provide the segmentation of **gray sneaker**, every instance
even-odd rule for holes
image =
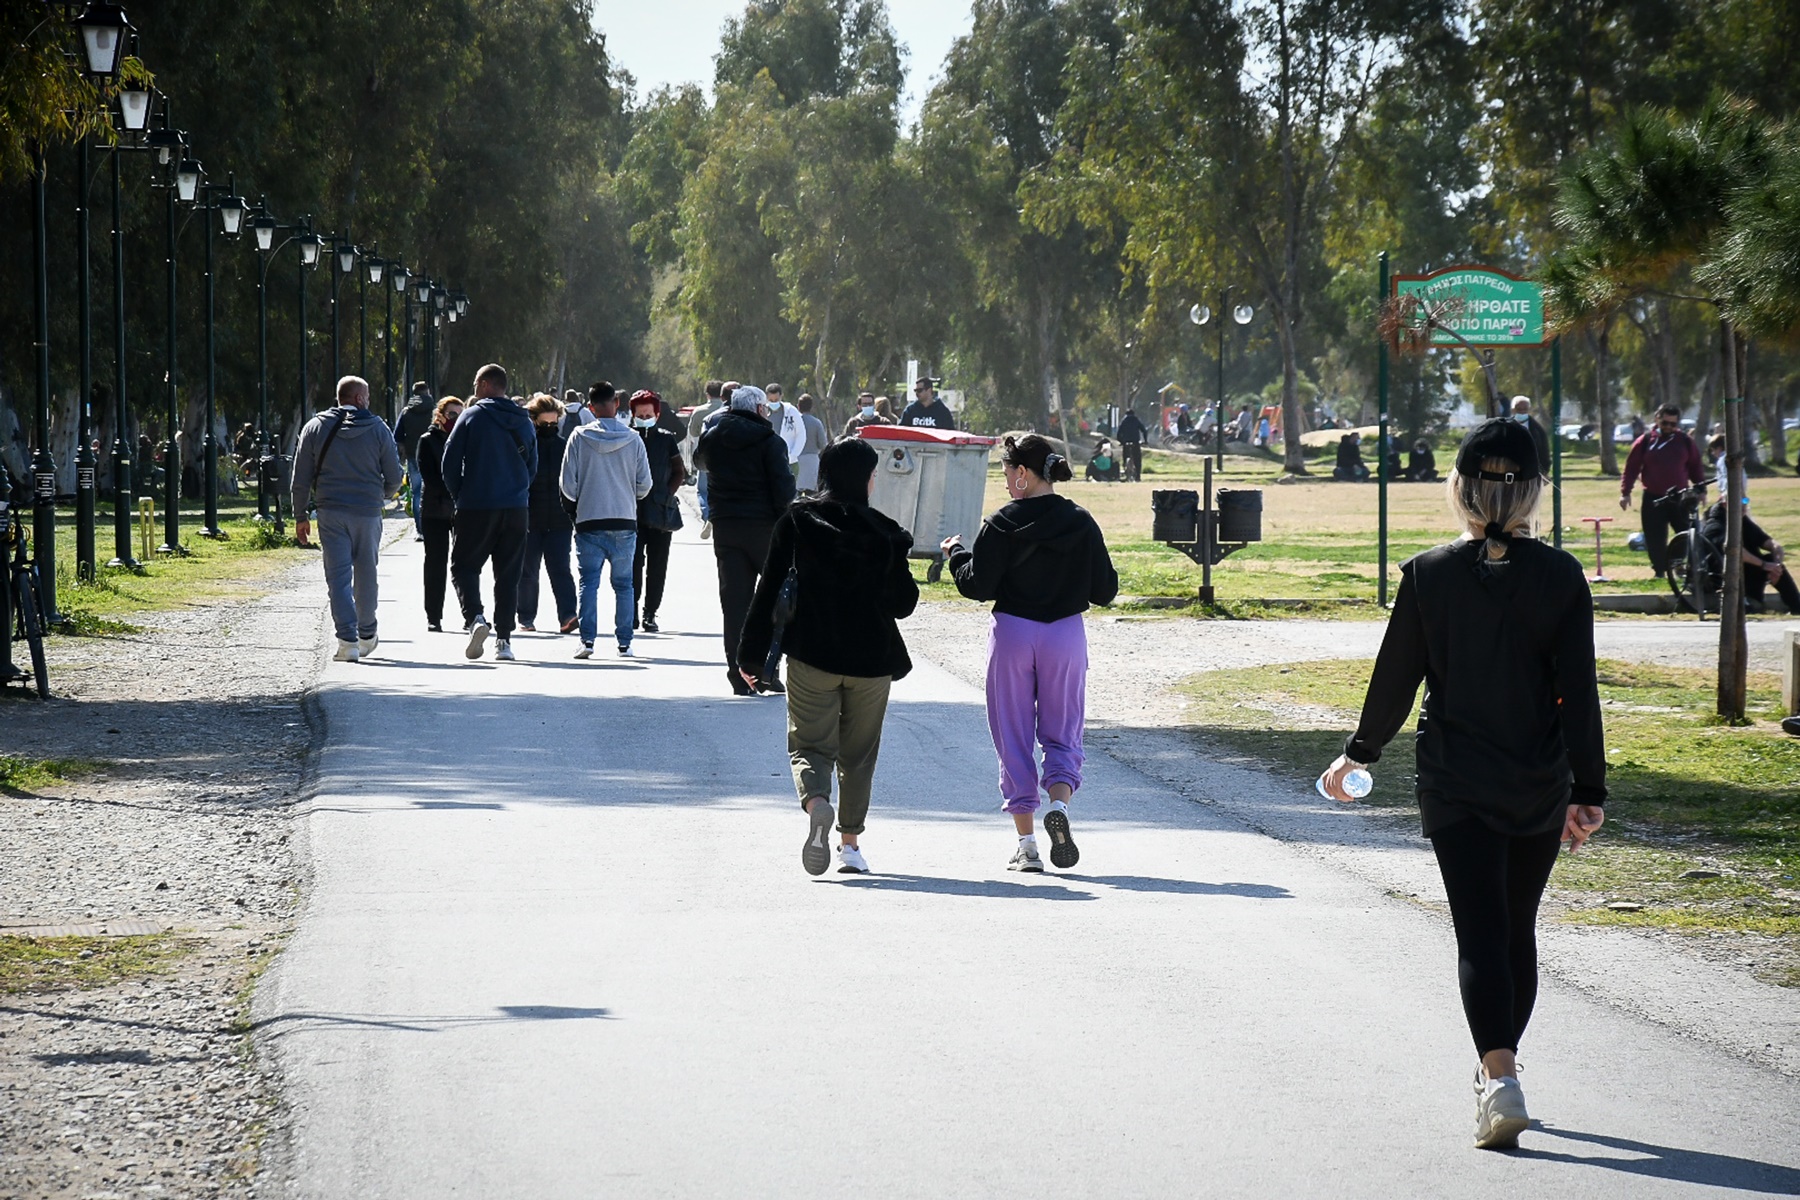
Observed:
[[[508,639],[497,639],[495,657],[497,661],[515,661],[515,656]]]
[[[1504,1077],[1487,1080],[1478,1066],[1474,1083],[1477,1101],[1477,1118],[1474,1143],[1477,1149],[1516,1149],[1518,1135],[1529,1127],[1530,1122],[1519,1081],[1514,1077]]]
[[[1009,870],[1031,873],[1041,873],[1045,870],[1042,860],[1035,846],[1021,843],[1008,865]]]
[[[824,875],[830,864],[832,853],[832,829],[835,819],[835,811],[829,801],[822,798],[816,802],[808,815],[810,823],[809,831],[802,853],[803,867],[808,874],[815,876]]]
[[[465,651],[466,659],[477,660],[482,657],[486,641],[491,631],[491,627],[485,616],[478,616],[469,628],[469,641]]]
[[[358,645],[358,655],[359,659],[367,658],[373,654],[379,643],[378,635],[370,635],[369,637],[360,639]]]

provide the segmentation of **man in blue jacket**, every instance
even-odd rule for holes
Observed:
[[[515,658],[510,645],[527,534],[530,485],[537,468],[536,438],[530,417],[509,396],[506,370],[498,364],[486,364],[475,374],[472,399],[447,438],[442,467],[445,485],[456,501],[450,573],[470,637],[465,657],[479,660],[490,632],[496,634],[495,659],[508,662]],[[492,558],[498,624],[491,628],[480,599],[481,567]]]

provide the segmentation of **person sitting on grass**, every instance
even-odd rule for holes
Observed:
[[[1357,482],[1366,481],[1371,473],[1362,459],[1360,451],[1360,438],[1356,433],[1352,432],[1344,435],[1340,440],[1336,454],[1336,464],[1333,470],[1333,478],[1338,481]]]
[[[1435,482],[1439,477],[1435,464],[1435,456],[1428,440],[1421,438],[1415,441],[1409,454],[1407,467],[1404,476],[1407,480],[1417,482]]]
[[[1766,607],[1766,587],[1774,586],[1787,612],[1800,614],[1800,588],[1785,564],[1785,549],[1754,521],[1746,509],[1742,519],[1742,549],[1743,589],[1746,608],[1751,612],[1764,612]],[[1726,543],[1726,504],[1722,499],[1708,510],[1702,522],[1703,535],[1714,545],[1723,548]]]
[[[1120,477],[1118,462],[1113,456],[1110,442],[1103,437],[1097,443],[1086,469],[1085,476],[1086,481],[1105,482],[1118,482]]]

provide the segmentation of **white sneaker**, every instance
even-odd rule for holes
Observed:
[[[591,643],[583,643],[580,649],[575,653],[574,658],[578,660],[591,659],[593,652],[593,647]]]
[[[497,661],[515,661],[515,656],[508,639],[497,639],[495,657]]]
[[[1034,840],[1030,843],[1022,841],[1008,865],[1009,870],[1031,873],[1043,873],[1044,867]]]
[[[837,849],[836,853],[839,864],[838,874],[870,874],[868,866],[858,847],[841,844]]]
[[[359,658],[367,658],[371,656],[379,644],[379,636],[372,635],[368,637],[360,639],[358,646],[358,652]]]
[[[702,540],[710,539],[712,535],[712,522],[708,520],[703,522],[700,532],[700,536]]]
[[[1530,1122],[1519,1081],[1516,1077],[1486,1078],[1478,1065],[1474,1083],[1477,1101],[1477,1117],[1474,1146],[1484,1149],[1511,1149],[1517,1147],[1518,1134],[1529,1128]]]
[[[482,657],[486,641],[491,631],[491,627],[485,616],[477,616],[469,629],[469,640],[465,653],[466,659],[477,660]]]
[[[633,658],[634,654],[631,646],[627,644],[622,644],[618,646],[618,653],[620,657],[627,658]]]
[[[359,657],[358,650],[359,643],[338,639],[334,661],[343,662],[357,662]]]

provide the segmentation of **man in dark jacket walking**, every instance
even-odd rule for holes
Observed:
[[[395,420],[393,435],[407,477],[410,509],[415,525],[415,540],[423,541],[422,490],[423,482],[417,458],[417,445],[420,438],[429,428],[433,419],[435,400],[427,383],[419,381],[414,384],[412,399]]]
[[[457,506],[450,573],[470,638],[465,654],[470,659],[480,659],[490,631],[496,635],[495,659],[510,662],[514,657],[510,644],[528,527],[530,485],[536,473],[537,449],[531,419],[508,395],[506,370],[496,363],[481,367],[474,380],[474,399],[466,408],[444,445],[443,478]],[[480,599],[481,567],[492,558],[497,625],[490,627]]]
[[[371,654],[377,646],[377,568],[384,502],[398,492],[403,476],[394,442],[385,424],[368,411],[369,385],[359,377],[346,376],[337,383],[337,405],[313,417],[301,431],[293,463],[291,491],[297,541],[305,546],[312,530],[305,514],[315,507],[331,612],[338,642],[335,660],[354,662]]]
[[[695,450],[695,466],[707,472],[715,558],[718,571],[727,675],[735,694],[748,695],[752,690],[737,671],[737,650],[744,623],[768,551],[774,523],[794,499],[796,482],[789,466],[786,446],[764,415],[765,393],[754,385],[740,385],[731,392],[728,411],[701,438]],[[779,679],[760,680],[763,691],[784,692]]]

